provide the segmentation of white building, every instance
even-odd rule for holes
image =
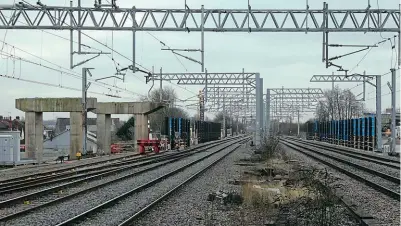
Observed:
[[[52,158],[56,158],[63,155],[68,155],[70,147],[70,130],[68,129],[63,132],[51,138],[44,140],[43,146],[44,150],[44,157]],[[97,143],[95,135],[92,133],[88,132],[87,146],[87,150],[92,152],[95,153],[97,152]]]

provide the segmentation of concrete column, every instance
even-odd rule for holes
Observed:
[[[135,117],[135,129],[134,140],[135,142],[140,139],[148,139],[148,116],[143,114],[137,114],[133,117]]]
[[[42,162],[43,152],[43,113],[41,112],[26,112],[25,115],[25,141],[27,156],[30,159],[37,160],[38,164]]]
[[[80,151],[82,152],[83,137],[82,124],[83,122],[82,117],[82,113],[80,112],[70,112],[70,152],[69,150],[70,159],[75,159],[76,157],[76,153]]]
[[[98,153],[110,154],[111,152],[111,147],[110,149],[111,141],[111,125],[112,123],[111,118],[111,114],[97,114],[97,122],[96,120],[97,128],[97,147]]]

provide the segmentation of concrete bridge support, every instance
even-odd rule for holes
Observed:
[[[70,159],[75,159],[77,151],[82,153],[83,141],[83,117],[82,112],[70,112],[70,149],[69,151]]]
[[[26,156],[30,159],[35,159],[39,161],[43,160],[42,159],[43,153],[43,113],[39,112],[26,112],[25,115],[25,138],[26,152]]]
[[[148,115],[142,114],[137,114],[134,116],[135,120],[135,131],[134,140],[136,143],[136,140],[141,139],[148,139]]]
[[[69,154],[71,159],[74,159],[77,152],[82,150],[83,134],[82,127],[83,123],[81,98],[24,98],[20,99],[16,99],[16,108],[25,112],[25,131],[26,151],[29,158],[35,160],[39,163],[42,163],[43,151],[43,112],[70,112],[70,135],[70,147]],[[87,105],[88,111],[93,110],[96,106],[97,101],[96,98],[87,98]]]
[[[93,111],[97,114],[97,146],[98,150],[102,150],[106,154],[110,154],[111,136],[110,130],[111,124],[111,114],[127,114],[134,115],[135,120],[134,139],[134,143],[139,139],[148,139],[148,115],[164,107],[161,103],[143,102],[98,102],[96,108],[97,109]]]
[[[110,129],[112,124],[111,115],[112,114],[97,114],[97,122],[96,120],[97,128],[97,151],[100,153],[104,154],[108,154],[110,149],[111,143],[111,133]]]

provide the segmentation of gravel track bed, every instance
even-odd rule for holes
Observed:
[[[211,213],[211,206],[207,199],[208,194],[221,190],[228,192],[241,192],[241,186],[229,184],[229,180],[233,179],[237,179],[250,167],[236,165],[233,163],[245,157],[249,157],[252,153],[250,149],[243,146],[209,169],[206,172],[171,196],[157,205],[151,210],[140,218],[135,225],[161,225],[168,226],[173,225],[177,226],[198,225],[206,225],[206,221],[207,215]],[[251,211],[247,211],[246,207],[235,207],[234,205],[233,209],[225,210],[219,210],[214,207],[213,216],[214,220],[211,225],[228,225],[232,226],[245,225],[263,225],[263,221],[259,216],[251,214]]]
[[[380,164],[366,161],[347,156],[328,150],[323,149],[319,149],[315,147],[310,146],[310,148],[314,149],[321,152],[329,154],[332,156],[338,157],[342,159],[344,159],[356,164],[364,166],[368,168],[373,169],[378,172],[380,172],[396,177],[400,177],[400,171],[396,169],[384,166]]]
[[[350,153],[357,154],[366,154],[373,157],[382,157],[387,158],[392,160],[396,160],[400,161],[400,157],[388,156],[387,153],[382,153],[369,151],[355,148],[351,147],[344,146],[340,145],[327,143],[328,142],[314,141],[308,140],[307,143],[313,143],[311,144],[326,146],[330,148],[340,148],[343,150],[350,151]]]
[[[52,187],[66,183],[68,183],[65,181],[63,182],[57,182],[42,186],[30,189],[27,189],[22,191],[14,192],[9,194],[5,194],[1,196],[0,197],[0,201],[3,201],[30,193],[37,192],[43,189],[47,188]],[[131,170],[125,171],[122,173],[117,174],[120,176],[129,174],[130,173],[138,171],[133,169]],[[67,182],[70,182],[76,181],[81,179],[83,178],[81,178],[77,179],[72,179]],[[54,179],[58,179],[61,177],[57,177]],[[79,173],[79,170],[77,170],[76,173]],[[142,167],[140,167],[140,169],[145,169]],[[67,175],[66,177],[69,176],[73,176],[71,175]],[[91,171],[91,173],[94,172],[96,171]],[[131,163],[134,164],[138,164],[136,163]],[[94,166],[95,167],[99,165]],[[154,165],[153,163],[152,166]],[[1,209],[0,211],[1,213]]]
[[[335,182],[329,185],[340,190],[341,194],[353,201],[356,205],[378,220],[384,225],[392,226],[399,225],[400,219],[400,202],[391,198],[356,180],[340,172],[314,160],[307,156],[283,145],[281,146],[286,152],[289,157],[298,159],[306,164],[304,165],[320,168],[326,168],[330,175],[330,177],[336,178]]]
[[[33,175],[36,173],[40,173],[53,170],[67,168],[73,166],[78,167],[86,165],[84,164],[94,163],[108,159],[111,161],[115,160],[116,161],[120,161],[115,159],[122,157],[122,156],[129,157],[134,157],[134,153],[125,153],[123,154],[113,155],[107,156],[103,156],[94,158],[86,159],[79,161],[75,161],[70,163],[58,164],[39,165],[33,166],[23,167],[25,166],[19,166],[9,169],[4,170],[0,170],[0,177],[2,180],[11,179],[15,177],[32,174]],[[98,163],[101,164],[105,164],[103,163]]]
[[[80,177],[82,178],[75,179],[71,179],[68,181],[60,182],[56,182],[38,187],[30,189],[26,189],[21,191],[11,193],[0,196],[0,201],[2,201],[20,196],[26,194],[36,192],[42,190],[46,188],[52,187],[70,182],[71,182],[83,179],[85,177]],[[55,177],[54,179],[58,179],[66,177],[75,176],[73,175],[60,175],[59,177]],[[79,171],[76,171],[77,175],[82,175],[87,173],[83,173],[79,174]],[[137,163],[132,163],[128,165],[123,166],[126,167],[132,164],[132,165],[139,164]],[[134,172],[132,171],[125,171],[122,173],[129,172]],[[96,172],[96,170],[92,171],[90,173]],[[142,168],[144,167],[139,167]],[[121,175],[123,174],[118,174]]]
[[[36,205],[36,204],[40,204],[46,202],[69,195],[74,193],[81,192],[90,188],[116,179],[120,177],[134,173],[144,169],[147,169],[162,163],[155,163],[142,167],[136,168],[112,175],[99,179],[77,184],[77,185],[62,189],[62,192],[57,193],[57,192],[42,196],[42,197],[32,199],[30,205],[19,204],[15,205],[11,208],[0,209],[0,216],[6,215],[18,212],[23,210],[28,209]],[[33,189],[28,192],[40,191],[40,188],[37,189]],[[22,192],[18,194],[20,195],[27,194]],[[12,199],[12,196],[8,197]]]
[[[395,191],[399,191],[400,189],[400,185],[382,178],[382,177],[377,176],[372,174],[348,165],[346,164],[330,158],[320,155],[308,150],[305,150],[310,153],[314,156],[316,156],[335,165],[341,165],[343,169],[350,171],[360,176],[373,182],[381,185],[387,188]]]
[[[26,215],[8,222],[11,225],[52,225],[59,223],[98,205],[119,195],[133,188],[143,184],[164,174],[210,153],[210,151],[214,151],[223,146],[222,144],[216,147],[204,152],[199,153],[157,169],[152,170],[148,172],[126,180],[117,182],[95,190],[85,194],[85,195],[76,197],[75,199],[33,211]],[[84,187],[85,185],[80,185]]]
[[[229,148],[194,165],[158,183],[149,188],[142,191],[138,193],[134,194],[115,205],[110,208],[106,209],[87,219],[79,225],[116,225],[122,222],[138,211],[182,182],[191,176],[195,173],[201,170],[214,161],[227,153],[232,150],[233,146]],[[166,174],[171,171],[165,171]],[[107,224],[103,223],[107,221]]]

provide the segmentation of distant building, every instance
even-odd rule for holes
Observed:
[[[53,137],[44,140],[43,144],[44,152],[45,153],[54,152],[52,153],[56,152],[60,155],[68,155],[70,147],[70,130],[65,130],[65,131]],[[93,133],[88,133],[87,146],[87,150],[92,152],[95,153],[97,152],[97,143],[96,138]]]
[[[70,119],[68,118],[57,118],[55,127],[54,132],[55,130],[55,134],[59,134],[70,128]],[[88,118],[87,121],[87,125],[88,131],[89,131],[96,134],[97,129],[96,122],[96,118]],[[119,118],[112,118],[112,124],[110,130],[110,131],[115,132],[120,125],[120,123]]]
[[[381,114],[382,118],[382,130],[386,130],[390,128],[391,126],[391,109],[387,109],[384,111],[386,112]],[[398,108],[396,116],[396,125],[400,125],[400,112]],[[374,116],[377,114],[370,112],[364,112],[363,115],[366,116]]]

